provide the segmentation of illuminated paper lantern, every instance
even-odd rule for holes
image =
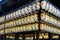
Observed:
[[[40,24],[40,29],[43,30],[44,25],[42,24]]]
[[[51,23],[54,24],[54,20],[52,16],[51,19]]]
[[[52,4],[51,7],[52,5],[51,14],[53,14],[55,12],[55,8]]]
[[[18,32],[20,32],[20,27],[17,27]]]
[[[41,8],[44,9],[46,8],[46,1],[42,1],[41,4]]]
[[[17,25],[19,25],[19,18],[17,21]]]
[[[11,18],[11,14],[9,14],[9,21]]]
[[[48,21],[47,17],[48,19],[48,15],[44,16],[46,17],[45,19],[46,23]]]
[[[38,30],[39,29],[38,24],[37,22],[34,26],[35,26],[35,30]]]
[[[37,10],[41,9],[40,8],[40,4],[41,3],[37,2]]]
[[[29,15],[26,20],[26,23],[30,23],[31,21],[30,22],[31,19]]]
[[[23,19],[24,23],[25,24],[26,24],[26,20],[25,22],[26,18],[26,17]]]
[[[4,28],[4,24],[1,24],[0,27],[0,29]]]
[[[28,7],[25,7],[25,14],[26,14],[30,13],[28,11]]]
[[[32,25],[32,30],[35,30],[35,25]]]
[[[19,25],[21,25],[21,22],[19,18]]]
[[[52,4],[50,4],[49,12],[51,12],[52,8]]]
[[[26,31],[32,31],[33,29],[33,25],[27,25],[30,27],[26,28],[29,30]],[[32,27],[32,28],[31,29],[31,27]]]
[[[50,4],[48,3],[46,3],[46,10],[50,10],[49,9]]]
[[[22,25],[20,29],[22,33],[23,29],[22,31]]]
[[[34,22],[34,20],[33,16],[31,16],[31,20],[29,21]]]
[[[56,15],[57,11],[55,7],[54,10],[53,15]]]
[[[47,14],[47,22],[50,22],[50,18]]]
[[[23,14],[22,13],[22,9],[20,9],[20,13],[21,17]]]
[[[20,22],[22,26],[22,19],[20,19]]]
[[[31,10],[36,11],[36,4],[33,4],[32,8],[34,9]]]
[[[28,30],[30,31],[34,30],[33,26],[34,27],[33,25],[29,25],[28,29],[29,28]]]
[[[38,15],[36,13],[33,18],[34,18],[34,21],[38,21]]]
[[[15,19],[16,15],[16,12],[13,12],[13,16]]]
[[[23,22],[28,23],[27,21],[27,17],[25,17],[25,21]]]
[[[59,12],[60,12],[58,8],[56,11],[56,16],[60,17],[59,16]]]
[[[16,14],[16,17],[19,17],[18,9],[15,14]]]
[[[23,18],[23,24],[25,24],[25,18]]]
[[[23,26],[23,31],[25,31],[25,26]]]
[[[51,15],[53,12],[52,8],[53,10],[54,8],[52,4],[50,5],[50,9]]]
[[[49,18],[50,22],[48,23],[52,23],[52,22],[51,18],[52,20],[51,16],[49,17],[50,19]]]
[[[23,25],[23,19],[22,17],[21,22]]]
[[[22,15],[25,15],[25,9],[23,7],[21,11]]]
[[[15,20],[15,25],[17,25],[17,20]]]
[[[32,12],[32,7],[33,6],[29,5],[28,10],[29,14],[30,13]]]
[[[25,25],[26,31],[28,31],[28,25]]]
[[[20,9],[18,10],[19,16],[21,16],[21,10]]]
[[[25,22],[26,24],[29,23],[30,17],[29,16],[25,18]]]
[[[0,30],[0,34],[3,34],[3,30]]]
[[[16,21],[14,21],[14,26],[16,26]]]
[[[7,26],[5,28],[9,27],[8,26],[7,22],[5,25]]]
[[[45,20],[45,14],[43,13],[41,13],[40,18],[41,16],[41,20]]]

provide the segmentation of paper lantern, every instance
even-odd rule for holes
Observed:
[[[51,13],[52,15],[55,11],[55,8],[52,4],[51,6],[52,7],[51,9]]]
[[[21,25],[21,22],[19,18],[19,25]]]
[[[51,23],[54,24],[54,20],[52,16],[51,19]]]
[[[38,21],[38,17],[39,16],[35,15],[33,17],[34,22],[37,22]]]
[[[35,26],[35,30],[38,30],[39,28],[37,23],[33,26]]]
[[[18,9],[15,14],[16,14],[16,17],[19,17]]]
[[[22,15],[25,15],[25,9],[23,7],[21,11]]]
[[[16,12],[13,12],[13,16],[15,19],[16,15]]]
[[[25,31],[25,26],[23,26],[23,31]]]
[[[31,19],[29,15],[26,19],[26,23],[30,23],[31,21],[30,22]]]
[[[26,28],[29,30],[26,31],[30,31],[34,30],[33,25],[27,25],[30,27]]]
[[[19,16],[21,16],[21,10],[20,9],[18,10]]]
[[[33,4],[32,9],[34,11],[36,11],[36,4]]]
[[[4,24],[1,24],[0,27],[0,29],[4,28]]]
[[[29,5],[28,10],[29,14],[30,13],[32,12],[32,7],[33,6]]]
[[[23,22],[28,23],[27,21],[27,18],[26,16],[24,20],[26,21]]]
[[[40,4],[41,3],[37,2],[37,10],[41,9],[40,8]]]
[[[50,4],[48,3],[46,3],[46,10],[50,10],[49,9]]]
[[[42,1],[41,4],[41,8],[44,9],[46,8],[46,1]]]
[[[45,25],[41,24],[40,25],[40,29],[43,30],[43,26]]]
[[[41,20],[45,20],[45,14],[43,13],[41,13],[40,18],[41,16]]]
[[[25,7],[25,14],[26,14],[30,13],[28,11],[28,7]]]

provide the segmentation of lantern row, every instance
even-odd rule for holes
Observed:
[[[43,24],[40,24],[40,29],[48,32],[56,34],[60,34],[60,29],[56,28],[52,27],[54,26],[50,26],[46,24],[41,23]]]
[[[38,23],[34,24],[32,24],[21,26],[19,26],[11,28],[5,29],[5,34],[6,33],[11,33],[18,32],[31,31],[38,30]],[[60,29],[50,26],[46,24],[40,24],[40,29],[51,33],[60,34]],[[0,30],[0,34],[4,34],[3,33],[4,30]]]
[[[46,13],[41,13],[41,20],[52,24],[58,27],[60,27],[60,20],[59,20],[51,15],[50,15]]]
[[[35,14],[22,18],[15,20],[5,23],[5,28],[12,27],[19,25],[22,25],[30,23],[38,22],[38,15],[36,14]],[[4,28],[4,24],[1,24],[0,27],[0,29]]]
[[[48,34],[44,35],[45,34],[40,34],[39,37],[39,39],[43,39],[41,38],[48,39],[49,38]],[[15,39],[15,37],[10,35],[7,35],[6,38],[13,39]],[[53,35],[52,38],[58,39],[60,37],[57,35]],[[33,40],[33,36],[29,37],[26,36],[26,40],[31,39]],[[22,40],[22,35],[21,37],[18,38]],[[29,36],[29,35],[28,34],[28,36]],[[43,35],[45,36],[42,36]],[[36,38],[35,37],[35,39],[36,39]]]
[[[24,16],[29,14],[40,9],[40,3],[38,2],[36,3],[34,3],[23,8],[22,9],[18,9],[18,10],[10,14],[6,15],[6,21],[16,18],[19,18],[20,16]],[[4,22],[4,16],[0,17],[0,23],[3,22]]]
[[[31,31],[38,30],[38,23],[34,23],[36,24],[31,24],[20,26],[18,26],[10,28],[5,29],[5,33],[11,33],[20,32]],[[0,30],[0,34],[3,34],[4,30],[2,30],[4,29]]]
[[[51,3],[47,1],[42,1],[41,4],[41,8],[47,11],[48,9],[48,13],[49,12],[54,15],[60,18],[60,10]]]

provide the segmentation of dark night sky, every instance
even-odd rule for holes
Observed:
[[[49,0],[50,2],[54,4],[54,5],[60,9],[60,0]]]
[[[60,0],[47,0],[49,1],[54,4],[54,5],[60,9]],[[8,1],[10,0],[1,0],[0,3],[1,4],[3,4],[7,2]]]
[[[0,0],[0,4],[3,4],[9,0]]]
[[[60,4],[59,6],[60,3],[60,0],[48,0],[51,2],[55,5],[60,8]],[[0,4],[4,4],[6,2],[10,0],[1,0],[0,3]]]
[[[60,9],[60,0],[49,0],[50,2],[54,4],[54,5]],[[7,2],[8,1],[10,0],[1,0],[0,3],[1,4],[3,4]]]

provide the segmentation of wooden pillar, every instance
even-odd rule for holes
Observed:
[[[59,40],[60,40],[60,34],[59,36]]]
[[[19,34],[16,33],[15,36],[15,40],[19,40]]]
[[[40,33],[39,29],[37,32],[36,30],[36,40],[39,40],[39,31]]]
[[[33,34],[33,40],[35,40],[35,31]]]
[[[24,39],[22,40],[25,40],[25,35],[24,33],[22,38]]]
[[[1,35],[1,40],[6,40],[6,35]]]
[[[52,40],[52,34],[50,33],[47,35],[49,36],[49,40]]]

